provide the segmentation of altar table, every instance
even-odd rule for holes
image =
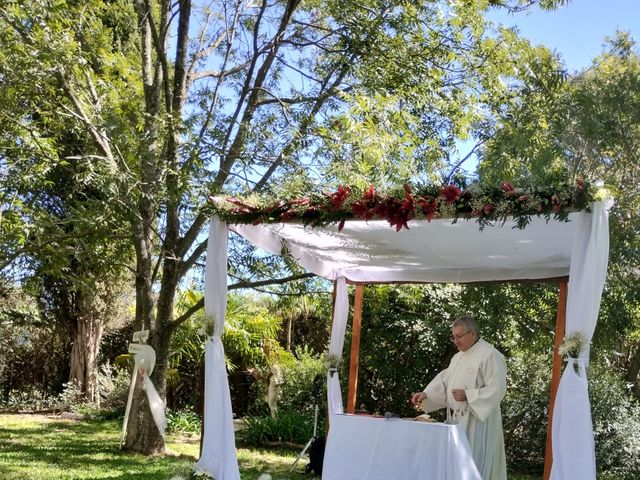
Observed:
[[[478,470],[473,460],[469,444],[463,426],[420,422],[411,419],[385,418],[345,414],[331,416],[323,467],[322,480],[482,480]]]

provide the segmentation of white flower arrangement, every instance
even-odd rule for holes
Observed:
[[[213,476],[206,472],[195,467],[190,473],[188,480],[216,480]]]
[[[338,369],[342,362],[342,357],[339,355],[335,354],[331,354],[327,352],[323,355],[323,361],[325,365],[326,368],[331,369]]]
[[[211,337],[214,333],[216,323],[216,319],[215,314],[205,316],[204,322],[202,326],[197,333],[202,336]]]
[[[200,469],[198,466],[194,465],[190,472],[188,477],[184,480],[215,480],[215,477],[211,474]]]
[[[570,334],[564,338],[562,345],[558,349],[558,353],[564,357],[577,358],[586,342],[585,336],[581,332],[575,331]]]

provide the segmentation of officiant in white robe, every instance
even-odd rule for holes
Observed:
[[[478,326],[472,317],[462,315],[452,323],[452,340],[459,350],[452,359],[447,369],[440,372],[428,385],[423,392],[414,393],[411,400],[414,405],[421,404],[426,413],[446,407],[448,422],[463,424],[471,447],[474,460],[483,480],[506,480],[506,465],[500,403],[506,392],[506,365],[503,355],[487,342],[480,338]]]

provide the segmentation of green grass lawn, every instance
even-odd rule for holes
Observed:
[[[0,480],[51,480],[100,479],[123,480],[128,479],[169,480],[175,477],[186,477],[198,455],[199,444],[197,439],[169,436],[167,441],[168,455],[161,457],[148,457],[119,451],[120,423],[112,421],[75,421],[37,415],[0,415]],[[261,473],[271,473],[273,480],[290,480],[311,479],[308,475],[288,472],[298,452],[291,451],[239,448],[238,456],[242,480],[256,480]],[[534,480],[534,477],[510,475],[510,480]],[[299,462],[296,470],[300,472],[307,463],[306,458]]]
[[[121,424],[111,421],[76,421],[36,415],[0,415],[0,480],[48,480],[101,479],[122,480],[129,479],[168,480],[175,476],[186,476],[197,458],[199,447],[199,440],[169,436],[167,443],[169,454],[163,457],[148,457],[119,451],[119,439]],[[284,479],[297,480],[310,477],[300,473],[288,473],[297,452],[241,448],[237,452],[243,480],[255,480],[262,473],[270,473],[274,480]],[[307,462],[305,458],[298,463],[297,470],[301,471]]]

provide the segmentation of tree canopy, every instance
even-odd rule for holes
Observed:
[[[260,192],[300,194],[316,183],[337,185],[352,177],[363,188],[371,182],[399,185],[413,177],[439,186],[457,164],[456,139],[474,138],[481,145],[490,113],[512,104],[513,91],[503,78],[522,79],[522,65],[534,67],[540,56],[510,30],[492,28],[483,17],[489,8],[523,9],[536,4],[549,8],[565,2],[549,0],[517,0],[464,2],[387,0],[377,1],[292,0],[272,2],[165,0],[35,0],[27,2],[9,0],[0,7],[0,80],[0,160],[2,180],[2,267],[10,267],[21,261],[44,267],[56,279],[81,278],[92,291],[105,278],[113,282],[126,266],[132,269],[136,296],[135,325],[152,331],[149,341],[159,357],[152,379],[163,396],[171,335],[190,315],[174,316],[177,289],[187,274],[199,264],[207,245],[201,234],[208,218],[208,195]],[[135,399],[127,447],[146,452],[163,451],[163,440],[153,429],[142,398]],[[74,282],[64,288],[75,294],[81,286]]]
[[[618,32],[605,43],[602,55],[594,59],[592,66],[549,88],[537,84],[521,86],[518,102],[507,109],[497,123],[494,135],[485,145],[479,167],[479,175],[486,180],[530,178],[548,182],[555,178],[582,176],[603,181],[615,198],[610,217],[610,256],[607,282],[603,296],[600,319],[594,341],[602,347],[610,362],[622,371],[637,393],[639,389],[640,356],[639,331],[639,297],[640,224],[639,220],[640,192],[638,188],[640,133],[640,60],[634,41],[625,32]]]

